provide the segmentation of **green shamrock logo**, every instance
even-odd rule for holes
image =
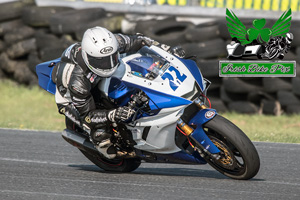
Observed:
[[[265,24],[266,24],[266,20],[264,19],[255,19],[253,22],[253,24],[254,28],[250,28],[247,30],[248,38],[249,36],[249,41],[251,41],[251,42],[256,39],[259,43],[268,42],[272,34],[272,30],[269,28],[264,28]]]

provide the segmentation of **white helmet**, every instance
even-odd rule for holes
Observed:
[[[91,71],[98,75],[102,77],[110,77],[116,70],[119,64],[119,60],[118,43],[116,37],[111,32],[104,28],[100,27],[96,27],[89,29],[84,33],[82,41],[82,56],[85,63]]]
[[[286,33],[286,40],[287,44],[291,44],[293,39],[293,34],[291,33]]]

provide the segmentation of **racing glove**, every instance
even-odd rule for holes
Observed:
[[[109,111],[107,116],[108,120],[114,123],[114,122],[125,121],[129,119],[130,117],[134,115],[135,111],[132,109],[126,106],[122,106],[124,107],[120,107],[116,109]]]
[[[150,45],[154,44],[155,41],[152,39],[143,35],[144,34],[138,33],[137,32],[136,37],[139,42],[140,40],[143,46],[147,45],[145,46],[152,46]]]
[[[138,34],[130,36],[130,50],[127,52],[131,53],[129,52],[135,52],[142,48],[144,46],[151,46],[153,44],[154,40],[153,40],[148,37],[144,36],[141,34]]]
[[[180,58],[184,58],[186,54],[184,49],[180,46],[176,46],[172,48],[169,50],[170,53]]]

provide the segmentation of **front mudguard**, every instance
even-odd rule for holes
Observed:
[[[210,109],[206,108],[208,109],[203,109],[198,111],[193,118],[191,118],[189,122],[188,121],[189,126],[193,127],[196,126],[196,127],[192,133],[189,136],[200,144],[207,150],[211,153],[214,154],[219,153],[220,151],[209,138],[206,134],[202,125],[209,121],[213,119],[217,114],[216,110],[214,109]]]

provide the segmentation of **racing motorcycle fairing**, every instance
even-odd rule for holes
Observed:
[[[194,61],[180,59],[168,53],[157,47],[143,47],[138,53],[124,57],[121,61],[118,69],[113,76],[102,80],[98,86],[117,106],[125,106],[130,100],[131,96],[139,90],[143,91],[149,98],[149,106],[151,111],[138,116],[134,127],[128,124],[127,128],[132,132],[133,138],[136,143],[135,148],[139,150],[166,155],[171,154],[175,157],[182,157],[181,153],[182,151],[175,143],[175,137],[177,121],[183,113],[185,108],[193,103],[194,99],[207,90],[208,82],[202,76],[200,71]],[[206,135],[201,125],[214,117],[203,119],[208,111],[198,111],[190,121],[189,124],[196,124],[197,127],[191,136],[194,138],[212,153],[216,153],[217,151],[215,146]],[[45,89],[53,94],[55,93],[55,85],[51,79],[52,67],[50,66],[52,62],[57,63],[61,60],[57,59],[37,65],[37,71],[40,75],[39,80],[44,81],[40,85]],[[199,163],[198,157],[195,162]],[[186,156],[192,156],[187,153]]]
[[[193,100],[199,96],[201,92],[205,91],[207,83],[202,77],[201,73],[196,65],[194,61],[187,61],[181,60],[157,47],[144,47],[137,53],[123,58],[116,74],[115,74],[109,79],[104,80],[100,85],[100,90],[105,92],[110,99],[120,106],[126,105],[127,101],[123,101],[129,98],[132,93],[138,89],[139,89],[146,93],[150,99],[149,105],[152,110],[167,108],[191,104]],[[188,69],[186,65],[190,65]]]
[[[133,134],[133,137],[137,144],[134,148],[150,152],[169,154],[182,151],[175,145],[175,140],[170,140],[167,138],[175,138],[176,127],[178,118],[181,116],[187,106],[193,103],[194,99],[200,96],[201,93],[205,92],[208,86],[208,82],[203,79],[200,71],[195,62],[178,58],[156,47],[144,47],[136,54],[131,55],[122,59],[118,72],[101,84],[100,88],[107,93],[109,98],[119,105],[126,105],[128,101],[124,104],[124,99],[130,99],[130,96],[138,89],[142,90],[149,99],[149,106],[152,112],[148,115],[139,115],[136,119],[136,123],[134,127],[128,127]],[[219,153],[217,148],[206,135],[201,125],[214,117],[214,115],[206,118],[204,121],[200,118],[205,118],[205,114],[209,112],[216,114],[212,109],[205,111],[200,111],[191,119],[191,123],[197,124],[197,128],[193,132],[192,137],[212,153]],[[109,87],[104,85],[110,85]]]
[[[178,58],[189,70],[194,77],[200,87],[202,92],[204,92],[207,88],[207,81],[205,80],[204,79],[195,61],[191,60]]]
[[[132,132],[133,138],[136,143],[135,148],[141,150],[150,152],[155,153],[169,154],[174,153],[181,151],[181,149],[176,146],[175,141],[175,133],[177,121],[180,116],[181,109],[182,111],[185,106],[178,107],[172,108],[167,108],[161,109],[159,113],[155,115],[138,119],[134,127],[130,126],[126,127]]]

